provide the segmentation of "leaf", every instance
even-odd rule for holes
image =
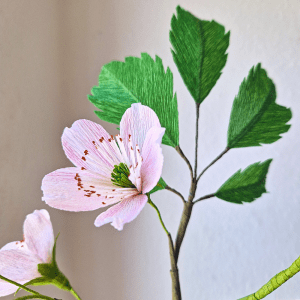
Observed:
[[[157,191],[165,189],[165,188],[167,185],[163,179],[162,177],[161,177],[158,182],[156,186],[148,193],[151,194]]]
[[[251,202],[260,197],[262,194],[267,192],[265,186],[266,176],[272,159],[269,159],[262,163],[258,162],[248,166],[242,173],[240,169],[224,183],[214,195],[219,198],[229,202],[242,204],[242,202]]]
[[[174,14],[171,21],[170,41],[174,50],[171,49],[174,61],[179,71],[184,82],[192,96],[197,103],[202,103],[216,83],[220,76],[222,70],[226,63],[227,57],[226,51],[229,45],[229,32],[225,33],[225,28],[221,25],[214,21],[209,21],[201,20],[197,18],[189,12],[177,5],[177,19]]]
[[[179,142],[178,114],[176,93],[173,96],[173,75],[168,67],[165,73],[161,58],[156,56],[155,61],[146,53],[142,53],[141,58],[135,57],[126,57],[125,62],[113,61],[103,66],[99,78],[99,86],[92,88],[91,93],[88,98],[95,106],[102,111],[94,111],[99,118],[110,123],[119,124],[123,114],[133,103],[141,103],[148,106],[154,110],[160,120],[161,126],[167,128],[161,143],[174,147],[178,146]]]
[[[238,95],[235,97],[231,113],[228,131],[228,140],[227,144],[228,148],[234,148],[255,146],[259,146],[262,144],[269,144],[274,142],[281,138],[280,134],[287,132],[291,126],[286,124],[290,120],[292,116],[291,110],[275,103],[276,95],[275,86],[271,79],[268,77],[266,72],[259,63],[255,68],[253,67],[250,71],[247,79],[245,78],[240,86]]]

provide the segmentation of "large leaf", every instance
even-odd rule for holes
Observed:
[[[197,18],[189,12],[177,6],[177,19],[174,14],[171,21],[170,41],[173,47],[172,54],[174,60],[186,86],[197,103],[201,103],[207,96],[221,75],[221,71],[225,65],[227,58],[226,51],[229,45],[229,31],[225,35],[225,30],[223,26],[214,21],[205,21]]]
[[[141,58],[135,57],[129,57],[125,58],[125,62],[113,61],[103,66],[99,78],[99,86],[92,88],[91,95],[88,96],[89,100],[100,110],[95,112],[99,118],[110,123],[119,124],[123,114],[132,104],[139,102],[152,108],[156,113],[160,121],[162,127],[166,129],[162,142],[167,145],[174,147],[178,146],[179,142],[178,113],[176,94],[173,94],[173,75],[168,67],[166,73],[161,60],[157,55],[155,61],[146,53],[142,53]]]
[[[227,146],[230,148],[234,148],[254,146],[260,146],[262,143],[269,144],[274,142],[281,138],[280,134],[287,132],[290,127],[290,125],[285,124],[292,118],[291,110],[275,103],[276,95],[275,86],[272,81],[267,75],[266,71],[258,64],[254,69],[254,67],[250,70],[248,78],[245,78],[240,87],[238,95],[235,97],[232,109],[228,131],[228,142]]]
[[[264,193],[266,192],[265,185],[266,177],[272,158],[262,163],[258,162],[253,164],[249,166],[242,172],[239,170],[223,184],[215,194],[215,196],[221,199],[225,200],[229,202],[242,204],[244,202],[251,202],[260,197]]]

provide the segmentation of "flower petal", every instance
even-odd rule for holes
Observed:
[[[58,209],[70,211],[89,211],[98,209],[98,208],[113,204],[121,200],[120,198],[126,196],[136,193],[136,189],[123,189],[122,194],[118,194],[115,190],[121,190],[112,184],[111,180],[94,173],[87,171],[82,171],[81,169],[72,167],[74,168],[67,168],[59,169],[45,176],[42,182],[42,188],[44,195],[42,199],[50,206]],[[97,187],[101,185],[101,192]]]
[[[165,128],[159,127],[153,127],[148,131],[142,150],[142,155],[143,161],[141,166],[140,173],[142,184],[142,190],[143,194],[147,193],[153,189],[156,185],[160,178],[162,172],[163,162],[163,157],[161,145],[161,141],[165,131]]]
[[[99,227],[110,222],[113,224],[110,224],[118,230],[122,230],[124,224],[130,222],[135,219],[147,202],[147,195],[137,195],[124,200],[117,204],[113,206],[98,216],[95,221],[95,226]]]
[[[52,254],[54,243],[54,236],[53,229],[49,214],[47,210],[44,209],[40,210],[36,210],[32,213],[27,216],[24,223],[24,236],[25,242],[29,250],[35,254],[45,263],[50,263],[52,259]]]
[[[12,280],[22,284],[29,281],[33,279],[42,276],[38,271],[38,264],[43,262],[37,256],[30,252],[26,250],[0,250],[0,274]],[[16,291],[19,288],[2,280],[0,280],[0,296],[8,295]]]
[[[133,103],[131,107],[127,109],[122,117],[120,124],[120,134],[124,141],[125,145],[125,149],[128,149],[128,143],[129,135],[131,135],[132,143],[134,147],[137,143],[140,147],[142,149],[147,133],[150,129],[155,126],[157,127],[161,127],[159,120],[156,114],[152,109],[147,106],[143,105],[139,103]],[[128,151],[128,157],[130,155]]]
[[[101,125],[88,120],[79,120],[74,122],[71,128],[65,128],[62,137],[62,145],[67,157],[75,166],[80,167],[105,175],[110,175],[114,165],[120,163],[118,157],[115,153],[115,149],[110,144],[109,140],[111,137]]]

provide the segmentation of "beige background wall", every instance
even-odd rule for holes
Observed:
[[[142,51],[162,57],[165,66],[169,66],[174,74],[175,89],[178,93],[180,124],[180,144],[190,160],[194,161],[194,103],[179,76],[171,56],[168,38],[170,20],[177,4],[191,11],[200,18],[209,20],[214,19],[231,31],[228,63],[219,82],[201,108],[200,127],[200,170],[204,167],[224,149],[226,142],[226,133],[232,101],[242,80],[254,64],[261,62],[277,85],[278,102],[293,109],[292,129],[281,140],[270,146],[230,151],[203,179],[198,196],[213,192],[234,172],[254,162],[274,157],[266,187],[270,192],[252,204],[239,206],[213,199],[197,205],[182,249],[179,266],[182,283],[183,299],[194,300],[221,300],[236,299],[254,291],[276,273],[287,267],[300,253],[299,131],[300,127],[299,82],[300,5],[298,0],[273,0],[255,1],[219,0],[151,1],[92,0],[80,1],[0,0],[0,196],[0,247],[11,241],[22,239],[22,225],[26,215],[37,209],[45,208],[49,210],[56,234],[60,231],[57,249],[58,263],[83,299],[132,300],[171,299],[167,240],[152,209],[147,206],[137,219],[119,232],[108,225],[96,229],[92,223],[100,211],[80,213],[63,212],[47,207],[41,200],[40,184],[44,175],[58,168],[72,166],[64,155],[60,142],[63,129],[81,117],[101,123],[112,135],[117,133],[116,126],[98,120],[93,112],[94,108],[86,98],[92,86],[97,85],[97,78],[102,65],[112,60],[123,60],[127,55],[139,56]],[[169,185],[187,195],[189,174],[185,165],[171,148],[164,146],[165,162],[163,176]],[[155,194],[154,200],[160,208],[168,228],[175,235],[181,209],[181,201],[165,191]],[[271,300],[300,298],[299,274],[266,299]],[[73,297],[52,287],[40,289],[54,297],[66,300]]]

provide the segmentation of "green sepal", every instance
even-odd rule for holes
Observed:
[[[280,134],[287,132],[291,126],[286,124],[290,120],[292,116],[291,110],[275,103],[276,95],[275,86],[271,79],[267,76],[267,72],[259,64],[251,69],[247,78],[245,78],[240,86],[238,95],[235,97],[232,108],[228,130],[227,144],[228,148],[234,148],[256,146],[261,146],[261,144],[269,144],[274,142],[281,138]]]
[[[227,60],[227,54],[225,53],[229,45],[230,32],[225,33],[225,27],[214,21],[207,21],[199,19],[189,12],[177,5],[177,18],[174,14],[171,21],[170,41],[173,47],[172,53],[174,61],[184,82],[196,103],[202,103],[216,83],[222,73],[221,71],[225,65]]]
[[[102,120],[119,125],[122,117],[126,110],[134,103],[140,103],[149,107],[154,110],[158,117],[162,127],[167,128],[161,143],[174,147],[178,146],[179,142],[178,112],[177,103],[177,96],[173,92],[173,75],[169,68],[165,71],[161,59],[157,55],[154,61],[148,53],[142,53],[141,58],[137,57],[126,57],[125,62],[113,61],[103,66],[99,78],[99,86],[93,87],[91,91],[92,95],[88,95],[88,99],[102,111],[95,111],[96,115]]]
[[[157,185],[148,193],[151,194],[157,192],[157,191],[165,189],[165,188],[167,185],[163,179],[162,177],[161,177],[158,182]]]
[[[267,192],[265,186],[266,178],[269,167],[272,160],[273,159],[269,159],[261,163],[258,162],[248,166],[245,170],[241,172],[241,169],[228,179],[218,190],[215,194],[215,196],[223,200],[234,203],[241,204],[244,202],[251,202],[260,197],[262,194]]]
[[[56,261],[56,244],[59,234],[58,234],[55,239],[55,240],[52,253],[52,258],[51,263],[44,263],[38,264],[38,271],[42,276],[34,279],[28,282],[23,284],[25,286],[34,285],[32,286],[47,285],[51,284],[63,290],[65,290],[70,291],[72,288],[70,284],[68,279],[65,276],[58,268]],[[19,288],[15,293],[16,296],[16,293],[22,288]]]

